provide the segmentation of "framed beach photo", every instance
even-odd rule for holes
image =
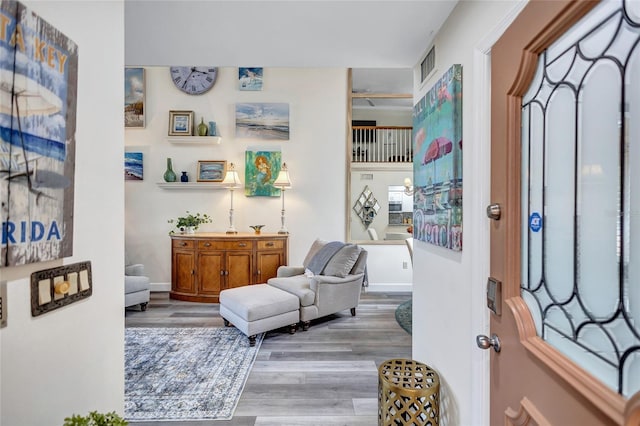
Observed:
[[[197,177],[197,182],[222,182],[224,178],[226,170],[226,161],[208,160],[198,160]]]
[[[125,67],[125,101],[124,106],[125,128],[145,128],[145,77],[144,68]]]
[[[194,111],[169,111],[169,125],[168,136],[193,136]]]

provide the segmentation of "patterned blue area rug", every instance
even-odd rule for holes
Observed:
[[[398,323],[407,333],[412,334],[412,299],[404,302],[397,307],[395,313],[395,318]]]
[[[234,327],[218,328],[126,328],[125,333],[125,418],[129,421],[172,420],[200,420],[205,419],[228,420],[232,417],[264,336],[258,334],[255,347],[250,347],[248,338]]]

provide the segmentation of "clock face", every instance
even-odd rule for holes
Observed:
[[[203,94],[213,87],[217,76],[217,67],[179,67],[175,66],[170,68],[171,78],[177,88],[188,94],[194,95]]]

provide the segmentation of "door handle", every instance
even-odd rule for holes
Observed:
[[[485,335],[478,335],[476,338],[476,343],[479,348],[484,349],[488,349],[492,347],[496,353],[499,353],[501,349],[501,344],[498,336],[494,332],[490,338]]]
[[[493,220],[499,220],[501,217],[501,207],[499,204],[495,203],[488,206],[487,205],[486,211],[487,217]]]

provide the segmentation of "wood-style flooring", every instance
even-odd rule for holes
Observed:
[[[363,293],[356,316],[352,317],[349,310],[314,321],[308,331],[299,330],[292,336],[284,329],[267,333],[232,419],[228,421],[205,421],[131,422],[137,426],[210,426],[227,425],[260,426],[364,426],[377,425],[377,367],[385,360],[395,358],[411,358],[411,337],[395,321],[395,308],[411,297],[411,293]],[[153,293],[147,312],[140,312],[137,307],[126,309],[125,327],[223,327],[223,321],[219,314],[219,305],[176,301],[169,299],[168,293]]]

